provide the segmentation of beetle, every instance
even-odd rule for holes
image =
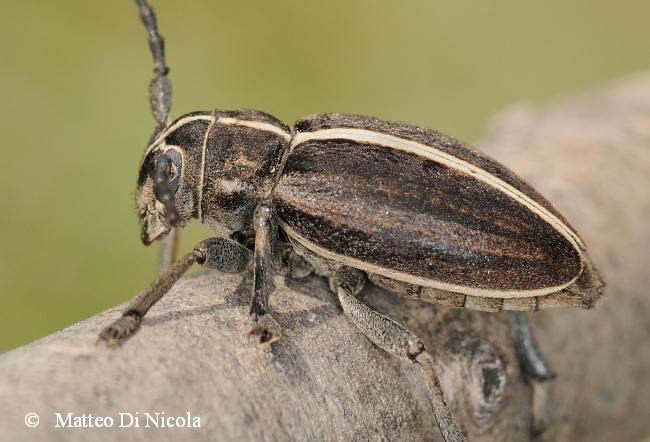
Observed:
[[[429,354],[420,339],[401,325],[361,304],[355,297],[367,281],[398,294],[450,307],[491,311],[532,311],[552,307],[593,307],[602,295],[604,285],[588,256],[584,242],[555,207],[513,172],[470,146],[438,132],[421,127],[363,116],[331,113],[311,115],[298,120],[292,128],[264,112],[252,110],[194,112],[170,121],[171,92],[162,37],[158,34],[154,13],[144,0],[136,0],[149,35],[156,76],[149,89],[153,113],[159,124],[142,158],[135,197],[145,246],[170,235],[196,218],[217,235],[201,242],[188,254],[167,267],[154,282],[129,303],[121,318],[100,333],[100,339],[113,343],[132,335],[149,308],[160,299],[193,263],[224,272],[241,273],[253,267],[254,279],[250,311],[259,345],[268,345],[281,338],[281,329],[268,310],[272,273],[299,279],[313,272],[327,278],[347,317],[376,345],[401,359],[419,363],[426,378],[438,424],[447,441],[465,440],[444,400]],[[531,345],[527,357],[540,378],[552,376]]]

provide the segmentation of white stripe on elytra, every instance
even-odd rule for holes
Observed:
[[[480,297],[509,299],[510,298],[526,298],[547,295],[558,292],[574,283],[581,273],[569,281],[561,285],[530,290],[494,290],[451,284],[427,278],[419,277],[392,269],[371,264],[365,261],[334,253],[317,245],[300,235],[280,220],[279,224],[289,237],[317,255],[361,270],[418,286],[429,287],[446,291]]]
[[[337,128],[320,130],[312,132],[297,133],[294,137],[290,150],[301,143],[313,140],[344,139],[364,143],[370,143],[401,150],[425,157],[471,176],[499,190],[524,205],[543,219],[573,244],[577,251],[586,250],[585,246],[577,234],[559,219],[545,208],[525,194],[499,178],[466,161],[433,147],[398,137],[368,130],[348,128]]]

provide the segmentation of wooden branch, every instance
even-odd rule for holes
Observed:
[[[148,313],[139,332],[119,347],[95,345],[99,331],[119,316],[120,308],[115,308],[0,357],[0,426],[5,440],[269,440],[440,440],[418,366],[399,362],[374,346],[346,320],[324,280],[314,276],[301,280],[275,279],[276,291],[269,304],[285,335],[269,349],[258,350],[248,336],[251,324],[247,314],[252,278],[204,272],[182,281]],[[529,315],[543,352],[558,376],[535,392],[548,394],[546,428],[539,440],[565,441],[638,440],[650,433],[650,302],[647,291],[650,286],[650,228],[650,74],[620,81],[603,90],[555,104],[542,111],[523,106],[507,111],[494,122],[481,148],[522,175],[558,206],[584,238],[594,261],[608,283],[607,296],[597,311],[551,310]],[[508,315],[445,309],[434,305],[403,299],[369,285],[362,300],[418,333],[434,355],[445,393],[457,419],[472,441],[531,441],[533,390],[523,380],[516,360]],[[85,428],[57,427],[57,412],[74,426],[76,416]],[[27,413],[38,413],[41,423],[33,429],[24,424]],[[111,428],[95,426],[97,416],[114,420]],[[200,427],[178,428],[182,417],[186,426],[200,422]]]
[[[595,311],[565,310],[550,310],[529,315],[545,355],[559,376],[549,384],[549,424],[542,439],[546,441],[586,441],[639,440],[650,435],[650,286],[650,229],[648,221],[650,217],[650,72],[619,80],[598,91],[557,102],[542,111],[524,105],[510,110],[494,121],[481,148],[515,170],[558,206],[585,240],[590,254],[607,284],[606,298]]]

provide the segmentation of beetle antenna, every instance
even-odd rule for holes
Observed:
[[[153,176],[154,184],[153,188],[155,197],[165,206],[165,217],[168,224],[172,226],[176,225],[178,221],[178,213],[175,206],[175,196],[170,184],[171,166],[172,161],[165,153],[156,153],[153,159]]]
[[[148,5],[146,0],[134,0],[140,10],[140,17],[149,35],[149,46],[153,57],[155,78],[151,82],[149,88],[149,97],[152,113],[158,124],[159,129],[167,127],[171,124],[170,113],[172,89],[171,83],[167,76],[169,69],[165,62],[164,49],[164,39],[158,32],[155,11]],[[154,172],[154,192],[157,198],[165,205],[168,224],[175,225],[178,219],[177,212],[174,203],[174,195],[169,185],[169,173],[164,173],[161,168],[156,165]],[[159,274],[169,267],[175,259],[178,240],[178,229],[173,229],[164,239],[160,249]],[[168,160],[166,168],[169,169]]]
[[[171,98],[172,88],[171,83],[167,76],[169,69],[165,62],[164,49],[164,39],[158,32],[155,13],[153,9],[147,4],[146,0],[134,0],[140,9],[140,17],[149,35],[149,44],[154,62],[154,72],[156,76],[150,84],[149,93],[150,103],[153,115],[160,126],[168,126],[171,122],[169,114],[171,106]]]

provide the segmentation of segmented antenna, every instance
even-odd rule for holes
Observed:
[[[140,17],[149,35],[149,46],[153,57],[155,77],[149,85],[149,96],[152,113],[160,128],[171,125],[170,113],[172,88],[171,83],[167,77],[169,69],[165,62],[164,51],[164,39],[158,32],[155,13],[153,9],[148,5],[146,0],[134,0],[140,10]],[[174,199],[174,194],[169,184],[170,171],[169,166],[169,158],[163,159],[157,158],[153,167],[154,191],[157,198],[165,205],[167,222],[171,225],[175,225],[178,220],[178,214],[175,208]],[[158,273],[162,274],[175,260],[178,241],[178,229],[174,227],[161,243]]]
[[[149,91],[150,103],[153,115],[160,126],[168,126],[171,122],[170,115],[172,86],[167,76],[169,69],[165,62],[164,51],[164,39],[158,32],[155,13],[153,9],[147,4],[146,0],[134,0],[140,9],[140,17],[149,35],[149,44],[154,62],[154,72],[156,76],[150,84]]]

